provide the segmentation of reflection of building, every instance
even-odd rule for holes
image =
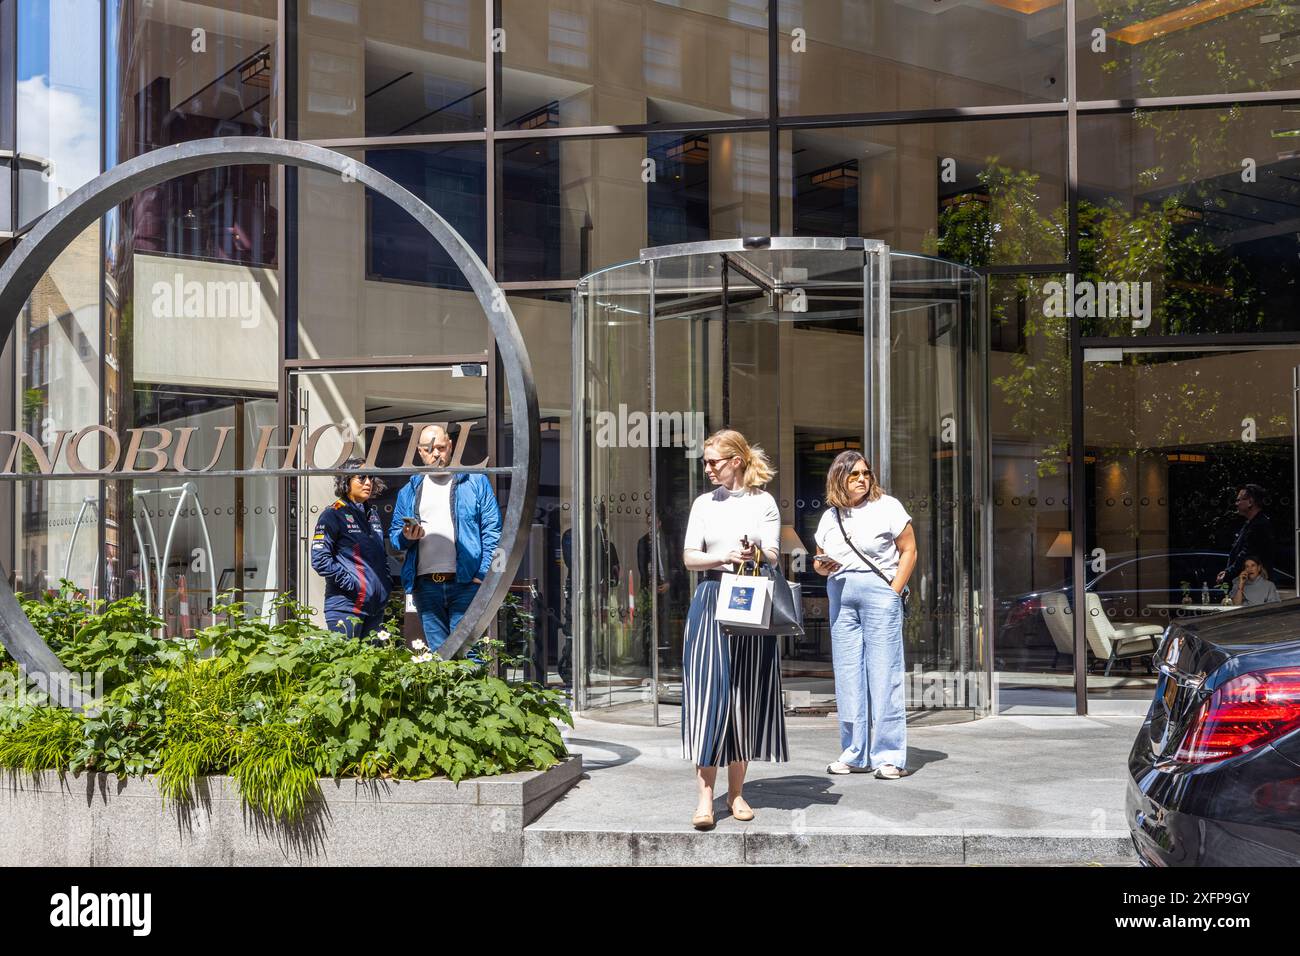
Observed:
[[[1293,528],[1291,368],[1300,363],[1296,300],[1299,161],[1287,147],[1300,83],[1285,43],[1259,44],[1258,14],[1282,35],[1295,15],[1286,7],[1232,11],[1158,36],[1142,3],[1120,24],[1061,5],[875,3],[433,0],[277,4],[274,0],[52,0],[46,5],[0,0],[0,67],[0,243],[100,169],[166,144],[219,135],[270,135],[322,142],[380,170],[426,199],[473,244],[510,296],[537,373],[542,419],[542,485],[525,576],[539,583],[535,625],[552,673],[564,649],[564,534],[592,504],[574,500],[571,380],[590,371],[573,365],[571,291],[577,279],[659,245],[750,236],[857,236],[963,263],[983,272],[989,292],[989,508],[993,689],[1001,710],[1134,710],[1151,691],[1141,661],[1122,661],[1104,676],[1105,641],[1083,624],[1049,628],[1048,610],[1086,586],[1114,624],[1160,622],[1201,591],[1233,539],[1232,490],[1246,480],[1266,486],[1281,539]],[[501,456],[510,432],[487,328],[452,263],[388,205],[336,177],[239,166],[180,178],[134,198],[73,244],[42,284],[0,369],[0,418],[38,434],[86,426],[231,428],[247,448],[261,427],[338,421],[360,426],[429,417],[467,423],[473,455]],[[97,593],[204,591],[210,578],[255,597],[294,587],[310,602],[316,581],[301,571],[302,534],[329,493],[317,484],[199,481],[201,516],[182,514],[170,566],[150,573],[148,528],[168,528],[175,474],[145,482],[25,484],[0,516],[0,560],[28,587],[68,574]],[[729,369],[729,419],[778,396],[786,415],[769,438],[807,511],[837,448],[872,444],[860,415],[800,403],[858,387],[865,324],[828,283],[808,320],[781,323],[777,337],[688,340],[690,302],[657,343]],[[588,661],[628,696],[650,699],[633,563],[640,527],[607,539],[623,558],[618,577],[599,586],[612,640]],[[1069,273],[1082,283],[1151,282],[1150,316],[1077,309],[1073,321],[1046,308],[1047,286]],[[809,638],[787,660],[789,687],[829,697],[826,642]],[[199,314],[163,306],[156,287],[202,283]],[[738,284],[731,322],[756,324],[773,303]],[[954,461],[929,448],[911,450],[933,489]],[[925,435],[944,427],[928,405],[895,424]],[[671,674],[676,638],[658,635],[660,674]],[[934,644],[917,642],[912,660],[945,668]],[[233,289],[239,309],[209,304],[213,285]],[[693,480],[680,462],[658,479],[685,488]],[[1112,31],[1105,55],[1091,52],[1093,29]],[[1114,112],[1114,102],[1138,97],[1142,113]],[[1066,42],[1080,43],[1068,77]]]

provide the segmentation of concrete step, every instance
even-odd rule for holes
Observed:
[[[536,823],[524,830],[524,863],[531,866],[830,865],[1134,865],[1136,858],[1128,832],[1116,831],[939,830],[811,828],[799,830],[767,830],[723,820],[714,831],[701,832],[691,829],[631,830],[558,828]]]

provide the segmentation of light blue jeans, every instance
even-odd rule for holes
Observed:
[[[842,750],[839,761],[851,766],[877,768],[884,764],[906,768],[905,668],[902,635],[903,610],[901,597],[878,575],[869,571],[841,571],[828,579],[833,663]]]

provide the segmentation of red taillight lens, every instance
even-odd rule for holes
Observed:
[[[1041,603],[1039,597],[1032,597],[1023,600],[1011,608],[1007,621],[1007,625],[1017,624],[1038,614],[1041,609]]]
[[[1196,764],[1217,761],[1253,750],[1300,726],[1300,669],[1284,668],[1242,674],[1219,687],[1202,707],[1193,726],[1176,755],[1176,761]]]

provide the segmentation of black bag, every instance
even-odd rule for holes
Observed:
[[[892,589],[893,583],[873,561],[855,547],[843,526],[838,506],[834,511],[837,523],[843,538],[857,557],[867,564],[870,569],[884,580]],[[908,602],[910,595],[910,587],[906,585],[900,595],[904,617],[908,612]]]
[[[754,575],[767,577],[772,580],[772,606],[768,626],[764,628],[743,627],[730,624],[721,625],[731,634],[744,634],[777,637],[804,635],[800,584],[791,584],[780,571],[779,566],[761,562],[753,571]]]

